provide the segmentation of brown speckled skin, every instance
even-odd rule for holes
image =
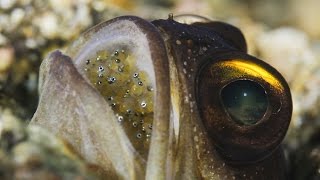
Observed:
[[[223,23],[215,22],[209,23],[181,24],[169,18],[168,20],[156,20],[152,22],[160,31],[165,41],[170,63],[170,72],[176,72],[170,74],[178,77],[170,78],[179,82],[173,82],[178,87],[171,87],[171,91],[179,91],[181,112],[179,112],[181,125],[179,135],[176,166],[177,170],[176,179],[192,179],[200,177],[204,179],[286,179],[286,171],[282,149],[279,145],[283,139],[289,124],[291,115],[292,107],[290,91],[285,81],[279,73],[264,62],[246,54],[247,47],[243,35],[237,28]],[[200,83],[202,79],[210,75],[200,72],[212,63],[224,59],[247,59],[255,62],[269,71],[284,85],[285,92],[280,92],[285,94],[284,105],[281,113],[271,116],[271,120],[263,120],[264,123],[259,123],[259,129],[238,127],[238,133],[223,130],[228,124],[222,121],[228,118],[224,111],[213,109],[211,114],[200,115],[204,108],[201,101],[199,103],[199,96],[206,96],[202,98],[207,100],[206,105],[210,105],[210,92],[207,94],[199,94],[198,88],[206,88],[206,82]],[[246,135],[251,131],[252,141],[257,141],[257,147],[251,148],[249,143],[244,141],[247,137],[241,138]],[[262,128],[269,129],[277,129],[277,131],[267,130],[265,136],[268,132],[272,138],[254,138],[261,133]],[[203,119],[209,116],[216,123],[209,123]],[[260,142],[272,141],[273,145],[258,143],[261,140],[266,140]],[[224,143],[223,135],[229,136]],[[214,138],[219,133],[219,142]],[[233,155],[233,158],[225,158]]]

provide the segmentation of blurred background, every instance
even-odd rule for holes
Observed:
[[[1,128],[1,120],[5,118],[14,118],[26,121],[30,120],[36,108],[38,100],[37,88],[39,67],[42,60],[49,52],[55,49],[62,49],[76,38],[81,33],[93,25],[121,15],[135,15],[147,19],[166,19],[169,13],[177,14],[194,14],[204,16],[214,20],[224,21],[239,27],[245,35],[249,49],[249,53],[265,60],[281,72],[289,83],[292,93],[294,105],[294,110],[289,132],[284,145],[288,159],[288,166],[292,171],[291,175],[303,179],[320,179],[320,89],[320,4],[320,0],[271,0],[267,1],[261,0],[139,0],[135,1],[129,0],[0,0],[0,130]]]

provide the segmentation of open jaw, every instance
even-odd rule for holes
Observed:
[[[88,31],[70,46],[66,53],[72,58],[75,65],[80,74],[99,92],[114,112],[113,117],[124,131],[130,141],[127,145],[129,149],[133,150],[135,155],[139,156],[147,162],[146,173],[146,177],[155,177],[166,176],[170,161],[164,159],[170,159],[168,147],[172,142],[173,127],[170,121],[170,105],[169,68],[166,50],[162,39],[159,33],[152,24],[139,18],[127,16],[118,18],[98,25]]]
[[[78,51],[79,53],[75,56],[74,61],[78,69],[100,93],[112,108],[119,123],[122,126],[136,151],[146,159],[148,154],[149,147],[152,133],[153,115],[153,108],[155,85],[155,74],[151,57],[149,45],[145,34],[132,22],[128,20],[124,20],[119,22],[108,25],[101,28],[91,36],[86,41]]]

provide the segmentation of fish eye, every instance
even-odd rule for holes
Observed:
[[[253,81],[249,80],[238,80],[230,83],[225,86],[221,91],[221,101],[225,109],[230,116],[233,120],[241,125],[252,125],[256,124],[260,120],[261,120],[265,113],[268,107],[268,100],[266,92],[263,87],[259,84]]]
[[[286,82],[279,72],[266,63],[258,59],[248,55],[238,55],[234,53],[229,56],[222,56],[210,58],[199,68],[196,83],[197,108],[205,130],[208,134],[210,141],[217,151],[227,162],[234,163],[250,163],[262,160],[267,157],[278,148],[284,137],[288,128],[291,119],[292,107],[292,103],[290,91]]]

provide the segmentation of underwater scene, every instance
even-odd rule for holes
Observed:
[[[268,0],[69,0],[0,0],[0,179],[290,179],[295,180],[320,179],[320,16],[318,0]]]

